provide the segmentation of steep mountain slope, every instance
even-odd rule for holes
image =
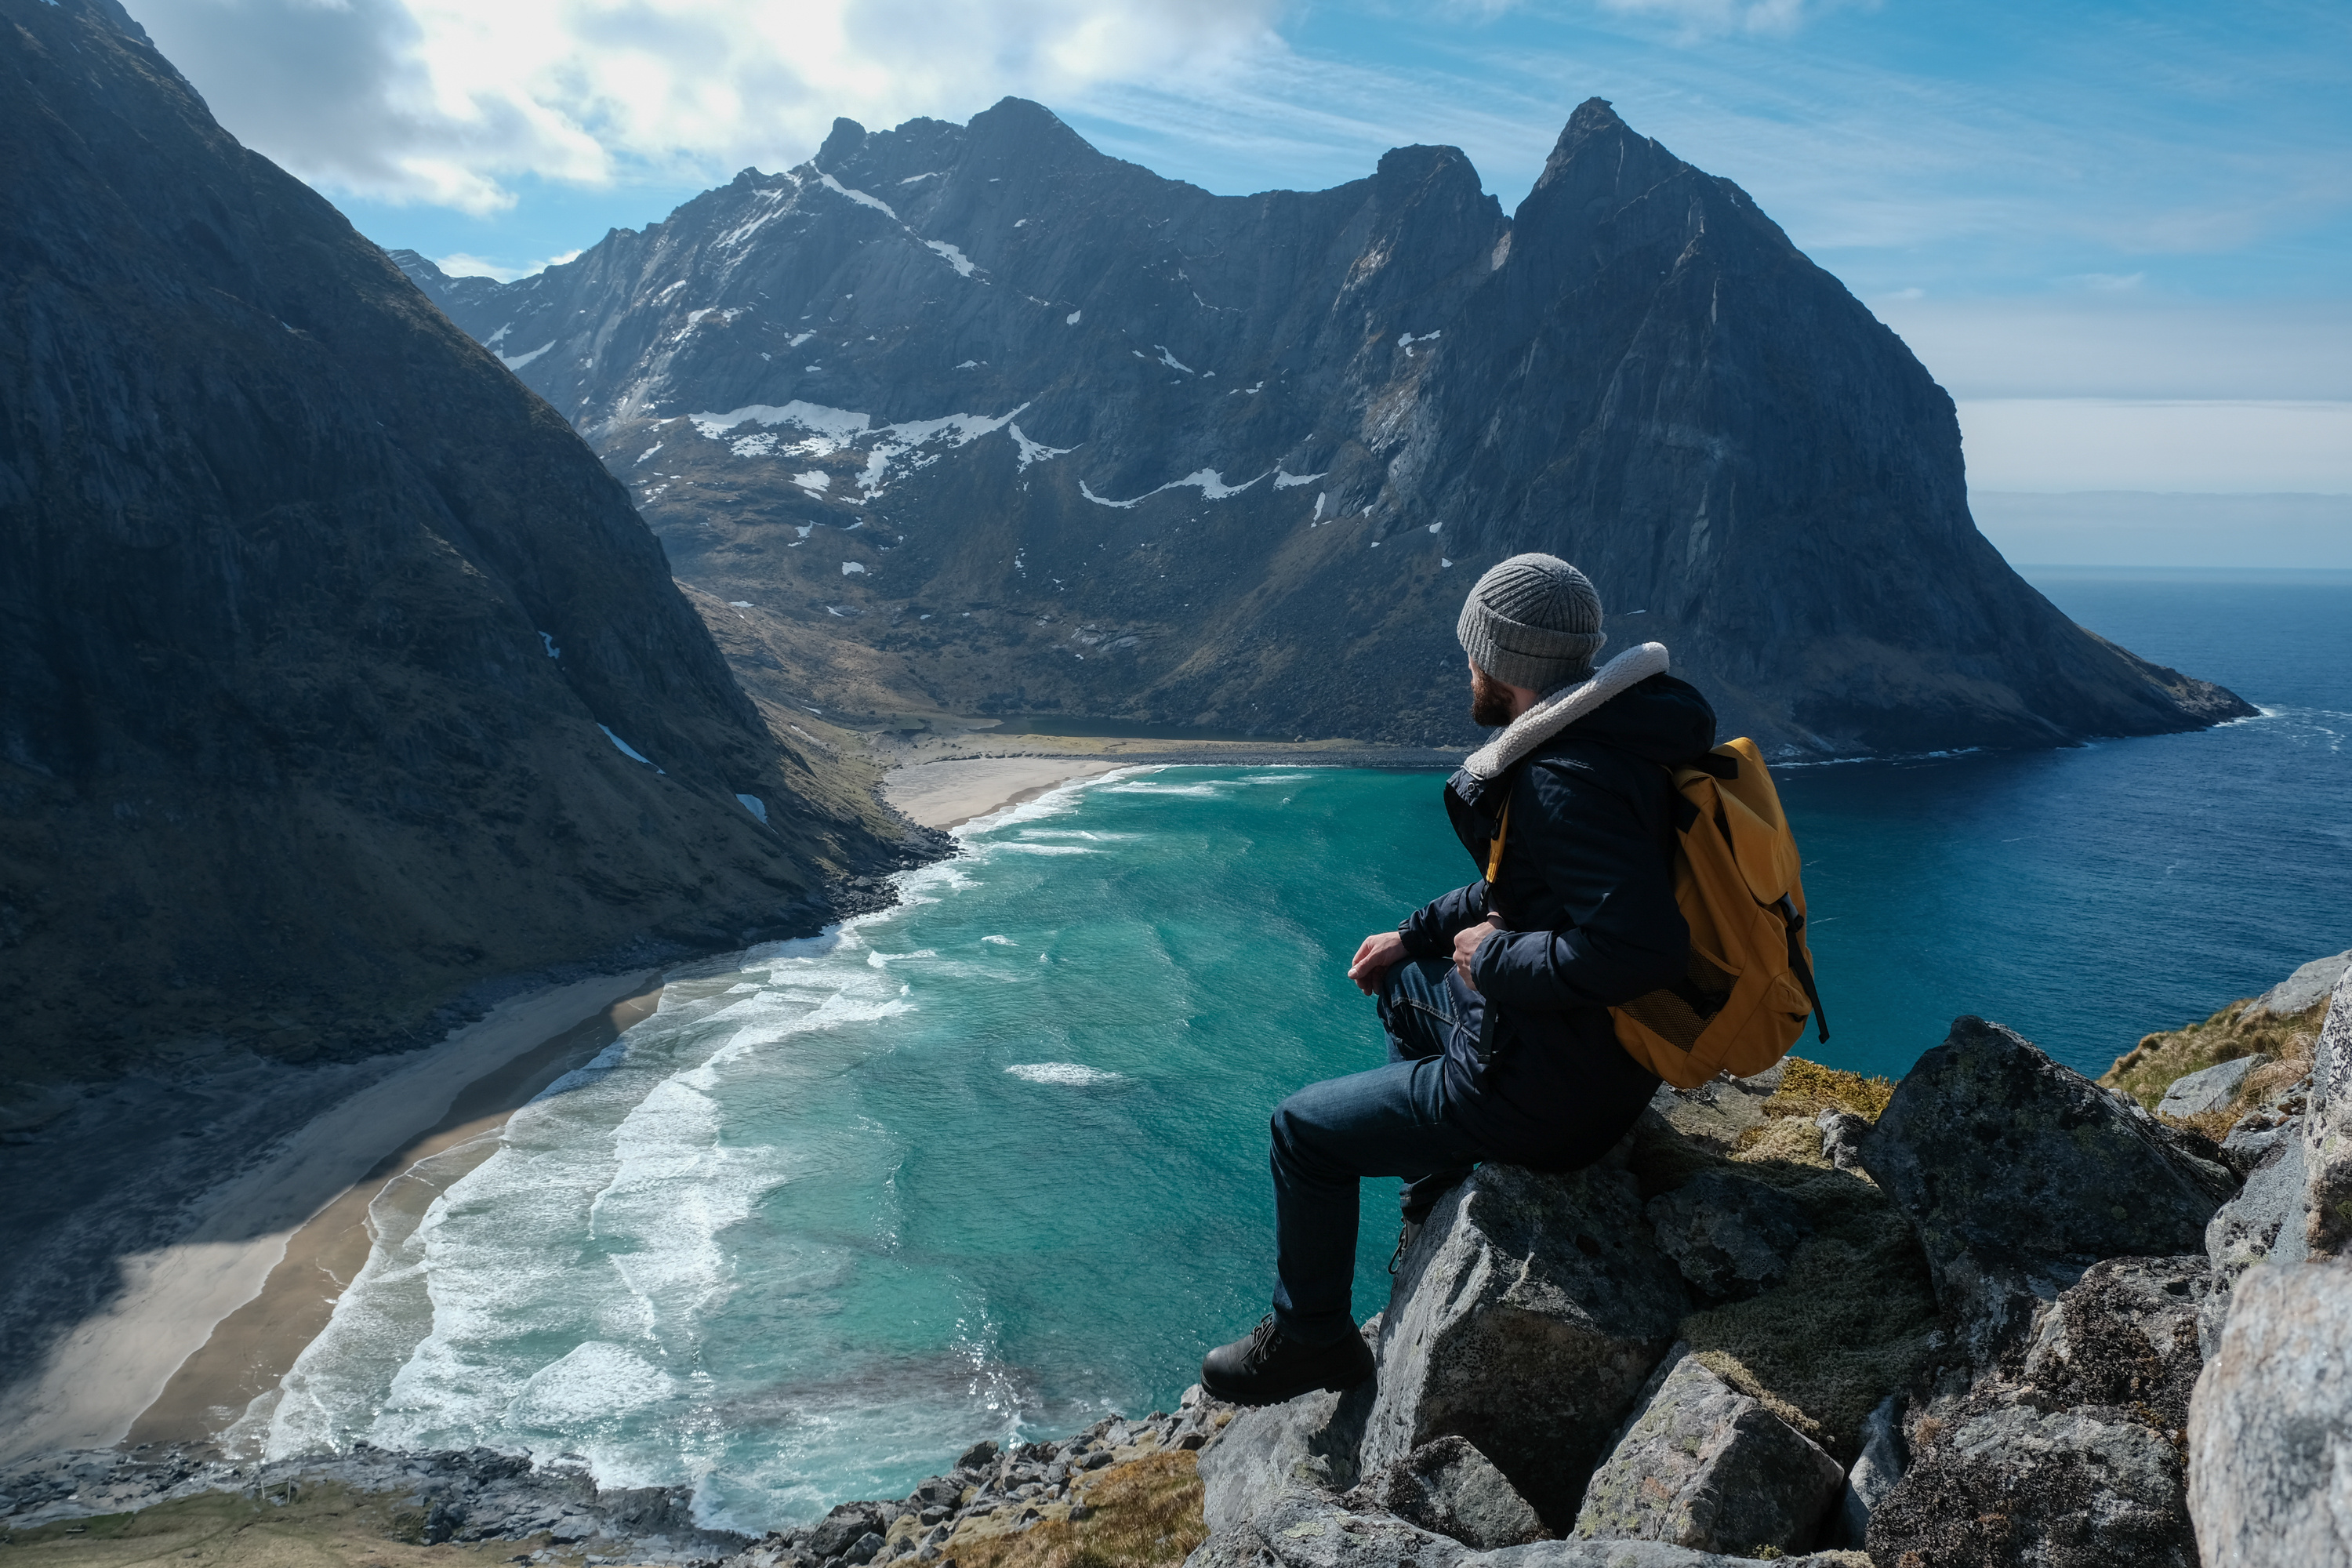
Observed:
[[[1969,520],[1953,405],[1904,346],[1731,184],[1684,164],[1593,100],[1577,110],[1532,195],[1507,221],[1457,150],[1397,149],[1371,177],[1326,191],[1221,198],[1099,154],[1038,105],[1009,99],[961,127],[924,120],[875,134],[844,120],[811,163],[777,176],[749,171],[644,232],[615,231],[572,262],[510,285],[446,278],[413,253],[395,258],[462,324],[565,413],[635,489],[682,575],[745,618],[768,651],[743,677],[779,700],[863,711],[1066,712],[1247,730],[1420,740],[1467,738],[1452,616],[1474,573],[1514,550],[1550,548],[1586,566],[1613,609],[1616,642],[1659,637],[1740,728],[1792,754],[2052,742],[2193,726],[2245,710],[2231,694],[2144,663],[2075,627],[2010,571]]]
[[[459,992],[492,977],[648,944],[730,945],[747,932],[808,924],[829,868],[883,853],[851,790],[778,745],[681,595],[627,495],[558,416],[454,327],[322,199],[231,139],[112,0],[0,0],[0,968],[14,1010],[0,1079],[66,1075],[223,1040],[294,1058],[409,1035]]]

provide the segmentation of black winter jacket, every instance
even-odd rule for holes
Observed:
[[[1455,933],[1496,913],[1504,929],[1480,945],[1472,967],[1477,987],[1493,1016],[1493,1054],[1484,1070],[1466,1049],[1446,1062],[1447,1113],[1501,1157],[1545,1169],[1574,1169],[1600,1157],[1628,1129],[1660,1081],[1618,1047],[1607,1009],[1684,977],[1689,932],[1673,896],[1672,783],[1665,769],[1714,746],[1716,715],[1696,688],[1662,674],[1644,679],[1576,722],[1497,778],[1482,784],[1459,772],[1446,784],[1448,813],[1482,876],[1412,914],[1399,929],[1412,958],[1450,957]],[[1482,875],[1505,797],[1511,803],[1498,878],[1489,889]]]

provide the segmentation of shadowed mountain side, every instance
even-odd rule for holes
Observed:
[[[827,872],[887,855],[875,811],[821,753],[781,747],[734,681],[625,494],[561,418],[457,330],[316,194],[232,140],[128,17],[104,0],[0,0],[0,172],[9,219],[0,239],[7,326],[0,340],[0,963],[14,1009],[0,1079],[77,1075],[230,1044],[295,1060],[430,1033],[436,1010],[488,979],[574,961],[723,945],[815,921]]]
[[[572,262],[512,284],[448,278],[412,252],[395,258],[450,313],[563,410],[636,491],[684,577],[760,622],[764,679],[805,672],[793,698],[831,710],[1081,714],[1248,731],[1429,742],[1469,740],[1452,621],[1471,575],[1513,551],[1548,548],[1584,565],[1612,608],[1615,643],[1657,637],[1741,730],[1784,756],[2027,744],[2192,727],[2250,711],[2228,692],[2147,665],[2075,627],[2007,567],[1969,521],[1953,404],[1902,343],[1728,183],[1691,168],[1591,100],[1577,110],[1535,191],[1508,221],[1456,149],[1398,148],[1369,177],[1326,191],[1219,197],[1098,153],[1038,104],[1008,99],[961,127],[922,119],[880,133],[841,121],[812,163],[774,176],[750,170],[644,231],[615,231]]]

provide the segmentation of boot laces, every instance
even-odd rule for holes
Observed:
[[[1271,1356],[1280,1338],[1275,1316],[1269,1313],[1264,1316],[1249,1335],[1241,1360],[1245,1366],[1255,1367],[1264,1364]]]

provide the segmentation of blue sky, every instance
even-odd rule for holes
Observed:
[[[505,0],[497,7],[433,0],[128,0],[232,131],[327,192],[370,237],[468,269],[512,275],[593,243],[610,226],[641,226],[747,163],[775,169],[806,157],[836,111],[877,126],[921,113],[961,121],[1008,91],[1044,100],[1103,150],[1224,194],[1358,178],[1388,146],[1422,141],[1463,146],[1507,209],[1526,194],[1570,107],[1592,94],[1690,162],[1742,184],[1795,239],[1899,331],[1961,401],[1977,484],[2008,489],[2352,492],[2352,5],[2310,3],[2105,5],[1790,0]]]

